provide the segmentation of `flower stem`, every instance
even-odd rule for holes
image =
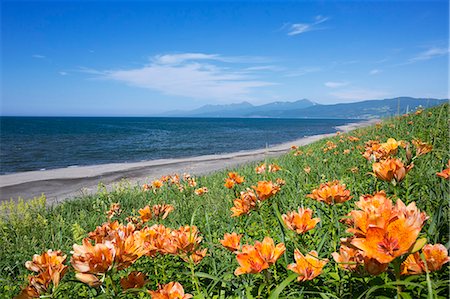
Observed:
[[[400,270],[401,262],[398,258],[393,261],[393,263],[396,280],[397,283],[400,283],[401,281],[401,274]],[[400,295],[402,292],[402,288],[400,284],[397,284],[397,286],[396,291],[397,289],[397,297],[398,299],[401,298]]]
[[[196,288],[196,290],[201,299],[202,298],[203,298],[202,292],[201,292],[198,279],[195,275],[195,268],[194,263],[191,257],[189,257],[189,266],[191,270],[191,273],[192,279]]]

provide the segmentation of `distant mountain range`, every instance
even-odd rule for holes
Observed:
[[[344,103],[328,105],[321,105],[306,99],[299,100],[294,102],[275,102],[267,104],[255,106],[247,102],[225,105],[206,105],[196,109],[188,111],[173,111],[165,113],[163,116],[179,117],[225,117],[266,118],[270,117],[275,118],[329,118],[352,119],[365,119],[380,118],[399,114],[403,114],[409,111],[414,111],[417,107],[421,106],[425,108],[439,105],[448,101],[447,99],[429,99],[406,97],[400,97],[396,98],[379,100],[369,100],[351,103]]]

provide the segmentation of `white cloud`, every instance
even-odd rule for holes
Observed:
[[[364,100],[368,100],[381,98],[385,97],[389,95],[390,94],[384,91],[374,90],[373,90],[361,88],[351,88],[349,89],[336,91],[329,94],[340,100],[340,102],[348,102]]]
[[[332,88],[336,88],[343,87],[349,85],[349,82],[338,82],[328,81],[330,82],[326,82],[323,84],[327,87]]]
[[[42,59],[46,58],[46,56],[38,54],[33,54],[32,57],[38,59]]]
[[[216,54],[191,53],[182,53],[178,54],[174,54],[158,55],[153,58],[154,63],[161,64],[174,65],[182,63],[186,61],[193,60],[220,60],[220,56]]]
[[[322,70],[322,68],[318,67],[302,67],[304,68],[295,69],[290,71],[283,76],[288,77],[296,77],[305,75],[311,73],[318,72]]]
[[[369,74],[371,75],[375,75],[381,73],[382,71],[378,69],[374,69],[370,71]]]
[[[421,53],[410,59],[409,60],[410,63],[414,63],[415,62],[429,60],[436,57],[447,55],[450,51],[450,49],[448,48],[433,47]]]
[[[64,71],[60,71],[59,74],[63,76],[69,75],[68,74],[68,73]]]
[[[284,70],[284,68],[278,66],[272,65],[263,65],[259,66],[254,66],[245,68],[244,71],[262,71],[264,70],[271,71],[275,72]]]
[[[248,99],[256,89],[267,86],[273,85],[276,83],[257,79],[258,75],[257,70],[248,70],[232,63],[233,62],[243,60],[243,57],[226,57],[216,54],[191,53],[160,55],[154,56],[149,64],[138,68],[122,70],[109,70],[101,71],[89,69],[84,69],[85,72],[96,75],[99,78],[118,81],[133,86],[155,90],[164,94],[168,95],[188,97],[198,99],[210,99],[235,101],[238,99]],[[221,64],[227,63],[226,66],[219,65],[217,62]],[[247,63],[249,59],[244,59]]]
[[[295,23],[290,25],[288,35],[292,36],[294,35],[298,35],[307,32],[319,29],[316,26],[328,20],[330,18],[319,15],[315,17],[315,21],[311,23]]]

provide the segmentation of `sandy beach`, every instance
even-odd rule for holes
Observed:
[[[118,182],[124,179],[128,180],[132,185],[145,183],[165,175],[177,173],[188,173],[198,176],[233,167],[250,162],[261,161],[268,157],[278,156],[288,152],[292,145],[302,146],[333,135],[335,133],[310,136],[271,147],[255,150],[216,155],[208,155],[176,159],[164,159],[130,163],[118,163],[64,168],[40,171],[33,171],[10,174],[0,176],[0,201],[21,198],[28,199],[46,194],[48,204],[54,204],[72,198],[88,194],[93,194],[97,192],[98,184],[103,182],[109,189]],[[378,120],[370,120],[336,127],[337,131],[348,132],[357,128],[374,124]]]

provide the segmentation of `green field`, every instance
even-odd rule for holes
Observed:
[[[151,298],[146,290],[156,290],[159,285],[175,281],[180,283],[186,292],[198,298],[449,298],[449,263],[445,264],[440,270],[418,275],[400,275],[400,263],[406,259],[407,252],[393,259],[381,274],[373,275],[361,268],[353,272],[345,270],[333,259],[332,253],[339,251],[340,239],[352,236],[342,218],[355,208],[360,196],[384,190],[393,203],[400,199],[407,205],[414,202],[428,217],[417,239],[426,238],[429,244],[441,243],[449,249],[449,181],[435,175],[448,167],[449,156],[448,103],[422,112],[385,120],[380,124],[331,137],[297,149],[278,158],[263,161],[268,165],[274,163],[281,167],[280,172],[256,174],[255,167],[262,163],[255,163],[196,178],[197,187],[192,187],[182,180],[183,192],[175,185],[164,184],[160,189],[144,191],[141,186],[134,186],[124,181],[109,192],[101,185],[97,194],[71,200],[48,208],[44,198],[2,204],[0,214],[0,298],[12,298],[28,284],[28,276],[39,274],[25,269],[25,262],[49,249],[60,250],[67,254],[68,271],[56,288],[52,283],[41,295],[47,298]],[[207,256],[196,265],[173,254],[157,254],[153,256],[141,256],[128,267],[113,267],[98,277],[103,280],[101,286],[91,287],[77,280],[70,259],[73,244],[79,244],[98,226],[108,221],[106,213],[113,203],[120,203],[121,212],[111,218],[125,224],[130,216],[139,217],[138,210],[148,205],[171,204],[176,209],[165,219],[152,219],[145,223],[144,228],[160,223],[173,230],[186,225],[196,225],[202,239],[197,249],[207,249]],[[224,248],[219,241],[228,233],[242,234],[241,244],[254,244],[269,235],[276,244],[284,243],[286,249],[276,261],[260,273],[235,275],[235,271],[239,266],[235,254]],[[365,143],[371,139],[385,143],[390,138],[404,141],[411,153],[411,157],[401,145],[396,156],[404,162],[408,160],[415,165],[398,184],[386,182],[373,175],[372,163],[363,157]],[[233,202],[240,192],[257,185],[259,181],[274,181],[278,179],[285,180],[276,194],[261,202],[248,214],[231,218]],[[298,282],[296,274],[286,268],[294,262],[294,248],[305,254],[315,249],[319,258],[329,260],[319,276],[311,280]],[[306,197],[321,184],[336,180],[345,185],[353,199],[331,205]],[[298,207],[310,208],[320,220],[315,228],[301,234],[288,229],[280,216],[290,211],[297,211]],[[119,280],[133,271],[140,271],[146,274],[148,281],[143,288],[123,290]],[[246,180],[232,189],[223,187],[229,171],[236,172]],[[415,138],[433,146],[431,152],[416,157],[416,147],[411,143]],[[193,191],[201,187],[207,187],[209,191],[200,196]]]

